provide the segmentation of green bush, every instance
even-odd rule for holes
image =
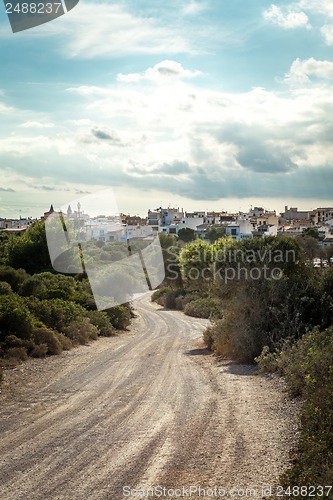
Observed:
[[[12,293],[13,292],[11,287],[10,284],[5,281],[0,281],[0,295],[8,295]]]
[[[166,292],[166,294],[164,296],[164,307],[170,309],[176,309],[176,299],[177,297],[176,292],[172,291],[170,292]]]
[[[221,305],[218,299],[210,298],[202,298],[200,299],[190,301],[192,302],[187,303],[184,309],[184,313],[187,315],[200,318],[221,318],[222,314]]]
[[[305,335],[285,354],[284,371],[290,394],[300,394],[304,400],[301,412],[301,434],[297,458],[292,468],[285,473],[282,479],[284,484],[293,485],[328,485],[333,483],[333,345],[333,327],[321,332],[316,330]]]
[[[46,283],[43,282],[39,276],[40,275],[33,275],[35,276],[30,276],[21,283],[19,290],[20,295],[22,295],[26,297],[33,295],[33,296],[41,298],[47,291],[47,287]]]
[[[84,319],[72,321],[68,326],[63,329],[63,333],[75,344],[87,344],[91,340],[96,340],[98,337],[98,328],[92,324],[88,318],[82,318]]]
[[[29,276],[24,269],[15,269],[11,267],[7,266],[0,266],[0,281],[4,281],[8,283],[14,291],[18,291],[21,285]]]
[[[108,315],[103,311],[90,311],[88,314],[91,323],[98,328],[99,332],[99,335],[107,337],[113,336],[115,335],[115,331],[113,326],[112,325]]]
[[[179,309],[180,302],[176,300],[184,295],[185,291],[181,288],[177,289],[169,287],[164,287],[155,291],[152,295],[151,300],[156,302],[163,307],[170,309]]]
[[[262,374],[264,373],[268,373],[281,372],[281,365],[279,361],[280,354],[277,352],[271,352],[267,345],[263,347],[261,354],[253,360],[257,363],[259,368],[258,373]]]
[[[88,315],[87,311],[80,305],[70,301],[66,301],[61,299],[39,300],[33,297],[28,297],[27,302],[28,306],[36,318],[43,322],[47,327],[60,332],[73,321],[82,319]]]
[[[164,305],[164,301],[163,304],[159,303],[160,300],[161,298],[163,302],[164,300],[164,297],[167,292],[170,292],[174,290],[170,287],[162,287],[153,292],[152,296],[151,297],[151,301],[156,302],[160,304],[161,305]]]
[[[66,276],[49,272],[44,272],[28,277],[21,285],[19,291],[20,294],[24,296],[30,296],[32,295],[40,299],[45,299],[60,298],[65,300],[69,300],[77,287],[77,285],[74,278],[70,276]]]
[[[58,354],[64,349],[68,350],[75,344],[86,343],[99,335],[110,336],[115,335],[115,329],[126,329],[130,323],[132,311],[129,305],[115,306],[105,312],[97,311],[95,302],[88,279],[84,273],[71,276],[55,273],[51,267],[47,248],[44,223],[35,223],[22,237],[0,238],[5,243],[0,251],[0,356],[5,356],[14,361],[16,356],[19,360],[28,355],[35,357]],[[92,253],[97,250],[96,258],[111,255],[112,260],[122,257],[122,251],[127,250],[127,245],[98,245],[94,244],[90,245]],[[102,277],[108,279],[107,272]]]
[[[18,296],[14,294],[9,295],[0,295],[0,342],[5,341],[6,337],[11,334],[23,339],[27,339],[31,337],[34,319],[31,313],[23,300]]]
[[[131,319],[131,314],[129,308],[123,305],[119,305],[108,309],[105,311],[113,327],[119,330],[123,330],[127,328],[129,326]]]

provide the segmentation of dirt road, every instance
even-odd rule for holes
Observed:
[[[252,368],[218,361],[199,345],[206,321],[188,317],[179,312],[169,311],[149,302],[149,297],[136,302],[139,318],[135,320],[132,331],[116,338],[102,339],[90,345],[44,360],[33,360],[8,373],[2,388],[0,426],[1,431],[0,454],[0,498],[4,500],[61,499],[118,500],[128,497],[129,487],[136,490],[161,485],[169,488],[197,486],[203,488],[218,486],[225,488],[257,488],[257,498],[261,498],[261,486],[273,484],[288,462],[288,451],[295,437],[295,405],[284,396],[282,382],[253,375]],[[192,488],[192,498],[199,498]]]

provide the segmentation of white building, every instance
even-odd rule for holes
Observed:
[[[121,234],[119,234],[118,239],[120,241],[126,241],[130,239],[145,239],[151,237],[155,237],[157,232],[153,230],[153,228],[147,225],[146,226],[130,225],[126,225],[128,226],[123,226],[123,230]]]
[[[124,233],[124,227],[121,222],[120,217],[100,217],[86,220],[79,230],[79,238],[87,241],[91,240],[108,242],[117,241]]]
[[[239,240],[246,238],[253,238],[253,234],[252,233],[253,229],[252,224],[247,220],[241,219],[237,221],[237,222],[229,224],[226,227],[226,236],[230,236],[234,239]]]

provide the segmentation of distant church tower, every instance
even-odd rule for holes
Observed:
[[[67,217],[69,218],[71,217],[73,212],[72,211],[71,207],[69,204],[67,211]]]
[[[54,210],[53,205],[52,203],[48,212],[44,212],[44,214],[42,218],[40,219],[45,220],[46,220],[47,217],[53,213],[54,213]]]

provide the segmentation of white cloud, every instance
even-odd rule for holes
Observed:
[[[69,123],[73,124],[73,125],[81,127],[93,125],[93,122],[91,120],[82,118],[84,119],[73,120],[69,120]]]
[[[0,113],[9,113],[14,110],[10,107],[2,103],[0,103]]]
[[[53,128],[55,124],[51,123],[43,123],[36,121],[28,121],[21,124],[20,127],[25,128]]]
[[[146,80],[151,81],[162,83],[169,82],[173,80],[179,80],[183,79],[194,78],[203,74],[199,71],[191,71],[183,68],[181,64],[175,61],[166,60],[157,64],[153,67],[149,68],[142,74],[137,73],[127,74],[118,74],[116,79],[120,82],[129,83],[137,82],[142,80]]]
[[[273,4],[263,14],[265,19],[286,29],[294,27],[305,27],[308,29],[312,29],[308,15],[313,15],[313,26],[318,27],[324,40],[327,45],[332,46],[333,44],[333,24],[328,22],[333,19],[333,4],[332,0],[299,0],[286,6],[287,14],[283,13],[282,9]]]
[[[319,14],[322,14],[329,17],[333,18],[333,4],[331,0],[299,0],[296,5],[300,9],[302,9]]]
[[[296,83],[303,84],[309,82],[312,76],[323,79],[333,79],[333,62],[327,61],[322,61],[311,58],[304,60],[297,58],[292,64],[289,72],[286,76],[285,81],[291,83]]]
[[[104,94],[104,90],[100,87],[94,86],[87,86],[83,85],[79,87],[71,88],[72,87],[65,89],[68,91],[74,91],[80,93],[80,95],[93,95]]]
[[[15,37],[23,43],[28,38],[53,38],[55,48],[66,58],[92,59],[101,58],[119,58],[129,56],[159,56],[164,55],[171,58],[177,54],[200,55],[210,53],[215,53],[216,46],[222,43],[234,45],[244,42],[245,37],[226,24],[222,25],[216,20],[201,19],[199,13],[208,6],[206,2],[193,1],[184,6],[185,0],[176,0],[172,6],[170,3],[161,9],[156,6],[143,5],[139,6],[135,5],[129,0],[125,0],[121,2],[95,2],[88,0],[80,3],[73,10],[49,23],[38,26],[32,30],[28,30],[17,33]],[[0,27],[0,39],[13,37],[8,23]]]
[[[173,29],[157,25],[157,22],[149,18],[138,17],[124,10],[119,5],[95,4],[80,4],[76,7],[74,16],[66,16],[65,22],[71,31],[70,38],[69,51],[71,56],[79,56],[85,58],[92,58],[100,56],[118,56],[122,54],[156,54],[168,52],[173,53],[190,52],[189,45],[184,37]]]
[[[98,57],[119,57],[130,54],[157,54],[198,53],[198,40],[193,31],[192,37],[188,31],[184,31],[183,27],[174,23],[170,25],[154,18],[136,15],[127,10],[125,6],[109,3],[84,3],[80,2],[75,8],[64,16],[49,23],[37,27],[29,32],[29,36],[40,37],[61,37],[61,50],[67,58],[78,57],[84,59],[90,59]],[[196,40],[196,49],[192,49],[192,40]],[[16,36],[25,37],[27,33],[23,32]]]
[[[321,32],[326,44],[330,46],[332,46],[333,44],[333,26],[332,24],[330,25],[325,25],[321,28]]]
[[[200,85],[200,80],[169,80],[162,86],[154,79],[150,80],[149,93],[144,79],[124,85],[114,82],[106,87],[89,86],[73,87],[69,90],[77,95],[75,102],[76,115],[68,108],[69,116],[77,116],[77,120],[68,120],[53,129],[42,131],[36,138],[28,127],[15,128],[13,133],[5,129],[0,144],[3,164],[10,165],[16,173],[38,178],[42,175],[68,182],[100,185],[105,184],[136,187],[140,189],[170,189],[174,194],[196,198],[217,199],[219,194],[225,196],[260,195],[260,192],[280,194],[291,188],[302,193],[311,191],[311,170],[328,168],[333,162],[333,146],[332,142],[333,124],[330,111],[333,105],[333,93],[329,80],[333,75],[332,62],[311,59],[295,61],[290,70],[290,77],[299,78],[301,82],[313,77],[325,78],[320,86],[297,86],[290,91],[276,92],[254,87],[250,92],[236,93],[208,89]],[[332,169],[321,186],[318,179],[318,191],[328,192]],[[56,123],[57,112],[49,114],[46,120]],[[179,64],[178,73],[189,71]],[[36,114],[24,117],[27,122],[35,118]],[[17,122],[23,121],[17,109]],[[140,72],[141,76],[147,74],[148,70]],[[304,178],[310,183],[307,188]]]
[[[196,15],[200,13],[205,10],[206,10],[207,6],[207,4],[203,2],[191,1],[185,5],[182,10],[183,14],[186,15]]]
[[[285,29],[289,29],[302,28],[311,29],[311,26],[309,22],[309,19],[305,12],[296,10],[292,10],[292,7],[288,7],[286,13],[283,12],[282,9],[274,4],[272,4],[270,8],[264,11],[263,14],[264,19]]]

